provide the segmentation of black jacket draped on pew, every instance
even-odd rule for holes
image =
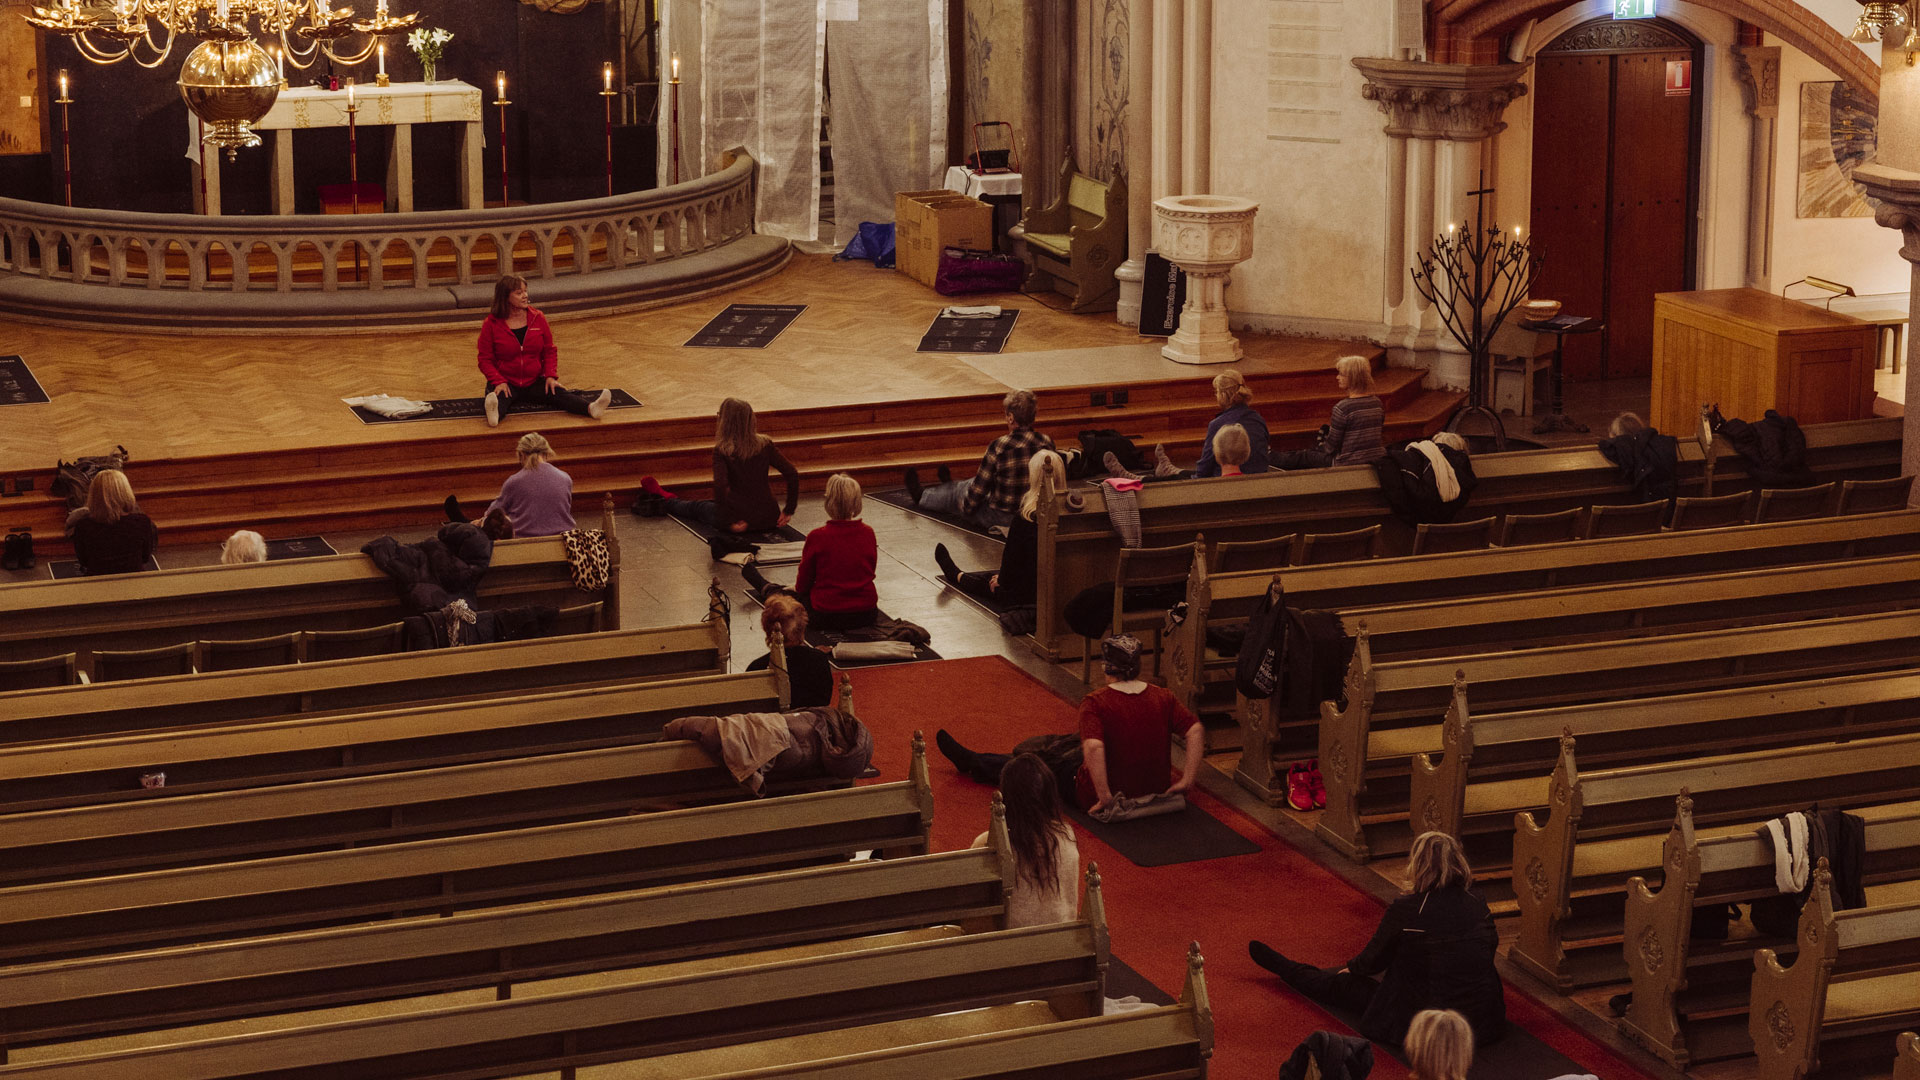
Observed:
[[[1598,448],[1602,455],[1620,468],[1622,480],[1630,485],[1637,501],[1671,500],[1677,493],[1676,471],[1678,466],[1676,438],[1649,427],[1599,441]]]
[[[379,569],[395,581],[401,602],[410,615],[440,610],[455,600],[463,600],[477,609],[477,589],[490,564],[493,542],[479,527],[464,523],[451,523],[442,527],[434,537],[414,544],[403,544],[391,537],[378,538],[361,547]]]

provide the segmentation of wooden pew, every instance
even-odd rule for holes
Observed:
[[[1718,835],[1704,835],[1693,827],[1691,797],[1679,797],[1675,823],[1663,846],[1658,868],[1665,880],[1656,893],[1641,874],[1629,879],[1623,925],[1591,943],[1596,950],[1619,937],[1632,986],[1632,999],[1618,1027],[1627,1036],[1680,1069],[1697,1062],[1752,1053],[1743,1014],[1734,1008],[1748,999],[1753,938],[1718,943],[1692,940],[1695,910],[1777,896],[1773,846],[1755,835],[1753,821],[1730,827]],[[1864,881],[1869,904],[1878,906],[1920,898],[1920,801],[1855,809],[1866,820]],[[1575,940],[1562,936],[1572,969],[1580,966]]]
[[[247,639],[298,631],[365,628],[392,622],[406,614],[398,602],[395,585],[367,556],[357,553],[252,564],[203,566],[126,575],[27,582],[0,586],[0,661],[76,652],[84,665],[95,649],[140,649],[208,639]],[[611,559],[608,588],[592,594],[573,589],[563,542],[559,537],[518,539],[498,542],[477,593],[484,609],[540,604],[561,608],[602,600],[607,629],[619,629],[619,557],[611,499],[603,502],[601,527],[608,537]]]
[[[665,680],[362,713],[345,713],[81,739],[64,742],[0,746],[0,811],[13,812],[118,801],[164,799],[178,795],[345,777],[653,742],[669,720],[688,715],[718,715],[780,709],[785,689],[782,672],[767,670],[736,674]],[[142,776],[164,773],[164,787],[144,788]]]
[[[1443,756],[1437,763],[1429,752],[1414,754],[1409,806],[1411,832],[1443,831],[1465,842],[1475,867],[1490,870],[1510,865],[1509,830],[1515,813],[1546,809],[1549,773],[1553,772],[1564,736],[1578,738],[1586,767],[1615,769],[1737,751],[1781,750],[1844,739],[1920,733],[1920,669],[1908,668],[1889,672],[1796,682],[1770,682],[1749,687],[1473,716],[1468,704],[1469,688],[1462,680],[1442,730]]]
[[[1412,530],[1390,513],[1370,466],[1347,467],[1146,485],[1139,495],[1143,546],[1160,546],[1187,541],[1199,530],[1212,542],[1268,539],[1291,532],[1334,532],[1381,524],[1384,549],[1398,554],[1411,551]],[[1066,627],[1061,615],[1065,602],[1089,586],[1111,580],[1120,544],[1106,514],[1100,488],[1088,490],[1042,490],[1037,517],[1039,582],[1032,647],[1048,660],[1079,654],[1083,640]],[[1592,447],[1481,454],[1474,461],[1478,485],[1469,505],[1476,514],[1552,512],[1574,507],[1637,501],[1619,479],[1618,469]],[[1809,463],[1820,479],[1893,477],[1899,474],[1901,431],[1898,417],[1865,421],[1808,427]],[[1679,493],[1696,495],[1704,490],[1705,457],[1698,443],[1684,438],[1679,447]],[[1735,490],[1735,481],[1730,470],[1721,477],[1720,489]]]
[[[1013,863],[1001,823],[989,847],[905,858],[848,863],[469,911],[442,917],[412,918],[0,968],[0,1050],[477,989],[492,989],[503,999],[525,984],[591,972],[602,972],[946,924],[977,932],[1003,928]]]
[[[433,911],[449,912],[488,905],[803,865],[870,849],[896,854],[925,852],[932,808],[922,745],[917,739],[909,781],[625,817],[68,881],[0,888],[0,962],[12,963]]]
[[[1920,1034],[1909,1031],[1900,1034],[1897,1041],[1897,1055],[1892,1080],[1920,1080]]]
[[[1872,1049],[1856,1046],[1853,1054],[1878,1068],[1886,1037],[1920,1022],[1920,910],[1920,901],[1835,912],[1827,884],[1831,876],[1824,858],[1813,872],[1813,896],[1801,912],[1796,955],[1791,967],[1782,967],[1774,948],[1763,948],[1754,954],[1748,1019],[1760,1080],[1797,1080],[1820,1068],[1828,1075],[1860,1075],[1863,1070],[1848,1070],[1846,1050],[1834,1043],[1870,1038]]]
[[[1434,599],[1518,593],[1553,588],[1920,552],[1920,510],[1704,530],[1387,559],[1309,567],[1278,567],[1210,575],[1204,559],[1196,559],[1187,584],[1187,616],[1169,647],[1167,684],[1191,709],[1198,708],[1211,669],[1230,669],[1231,660],[1210,662],[1205,645],[1207,629],[1245,622],[1277,574],[1289,606],[1299,609],[1336,609]]]
[[[1572,736],[1562,739],[1560,758],[1549,782],[1548,819],[1543,825],[1534,811],[1516,814],[1513,850],[1513,888],[1520,924],[1509,957],[1518,966],[1553,986],[1569,987],[1589,977],[1568,967],[1564,938],[1583,928],[1574,921],[1596,907],[1612,912],[1601,919],[1617,928],[1628,876],[1658,862],[1660,844],[1671,823],[1670,801],[1677,792],[1692,795],[1695,821],[1708,827],[1761,820],[1817,802],[1826,809],[1851,809],[1920,798],[1920,735],[1908,734],[1776,750],[1737,753],[1583,773],[1577,767]],[[1618,979],[1623,971],[1618,960],[1603,975]]]
[[[1807,444],[1807,463],[1818,484],[1838,481],[1886,478],[1888,439],[1885,418],[1872,418],[1807,425],[1802,428]],[[1701,495],[1717,495],[1740,490],[1757,490],[1764,486],[1752,480],[1746,460],[1735,452],[1724,436],[1714,435],[1710,451],[1700,454],[1702,476]],[[1699,446],[1696,439],[1682,436],[1682,446]],[[1750,421],[1759,417],[1743,417]]]
[[[266,1080],[298,1067],[304,1075],[408,1080],[513,1075],[638,1059],[1033,1000],[1045,1001],[1063,1021],[1100,1015],[1108,953],[1106,925],[1095,888],[1079,921],[970,934],[946,934],[895,944],[885,937],[844,942],[836,948],[742,956],[723,963],[681,963],[590,980],[582,987],[496,1001],[13,1065],[7,1075],[52,1080],[161,1075],[173,1080]]]
[[[727,626],[713,621],[389,655],[16,692],[0,697],[0,744],[42,742],[109,734],[364,711],[441,702],[494,698],[569,687],[585,687],[726,673],[730,651]]]
[[[926,1080],[1028,1080],[1036,1076],[1098,1077],[1109,1080],[1204,1080],[1212,1047],[1212,1018],[1198,949],[1191,950],[1186,981],[1178,1004],[1116,1015],[1050,1022],[1051,1010],[1043,1003],[1034,1002],[655,1058],[580,1072],[581,1080],[761,1080],[775,1076],[797,1080],[861,1080],[877,1076],[917,1077]]]

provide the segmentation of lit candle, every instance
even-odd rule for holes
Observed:
[[[1516,224],[1513,229],[1515,240],[1518,241],[1521,235],[1522,229],[1520,225]]]
[[[680,59],[676,51],[671,57],[671,76],[672,80],[677,82],[679,80],[680,64]]]
[[[217,15],[218,21],[224,24],[228,19],[228,0],[218,0],[217,5]]]
[[[64,99],[69,97],[69,75],[68,70],[63,68],[58,70],[58,80],[60,88],[60,98]]]
[[[378,58],[378,66],[377,73],[382,76],[386,75],[385,65],[386,53],[386,45],[383,41],[378,44],[377,50]]]
[[[317,0],[317,7],[320,20],[324,22],[329,20],[331,15],[330,4],[330,0]]]
[[[283,83],[285,80],[285,67],[284,52],[280,46],[276,45],[272,48],[275,56],[279,77]]]
[[[505,101],[505,84],[506,80],[504,70],[499,70],[496,75],[497,91],[497,95],[496,100]]]
[[[1453,234],[1455,227],[1454,223],[1448,222],[1447,229],[1449,236]]]
[[[346,80],[345,88],[347,92],[348,104],[348,110],[354,109],[354,97],[355,87],[354,80],[350,78]]]
[[[377,4],[376,13],[377,19],[383,21],[387,18],[388,8],[386,0],[378,0]]]
[[[603,75],[604,89],[610,92],[613,78],[613,66],[610,61],[603,64]]]

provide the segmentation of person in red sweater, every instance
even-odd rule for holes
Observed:
[[[863,500],[861,486],[850,476],[841,472],[828,478],[823,500],[829,521],[806,535],[796,583],[791,590],[809,610],[812,625],[824,630],[845,631],[872,624],[879,615],[875,577],[877,565],[877,538],[872,528],[860,520]],[[751,561],[742,567],[742,577],[762,597],[786,588],[769,582]]]
[[[566,390],[557,378],[557,348],[547,322],[540,311],[531,307],[525,278],[507,274],[497,282],[491,307],[479,330],[478,365],[487,382],[484,405],[488,426],[497,426],[501,416],[516,405],[529,408],[548,405],[599,420],[611,402],[611,390],[604,390],[591,402]]]

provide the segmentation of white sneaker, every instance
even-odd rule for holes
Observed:
[[[498,394],[489,391],[484,397],[484,410],[487,422],[489,427],[497,427],[500,419],[500,404]]]
[[[601,418],[610,405],[612,399],[610,389],[605,389],[589,404],[589,416],[597,420]]]

